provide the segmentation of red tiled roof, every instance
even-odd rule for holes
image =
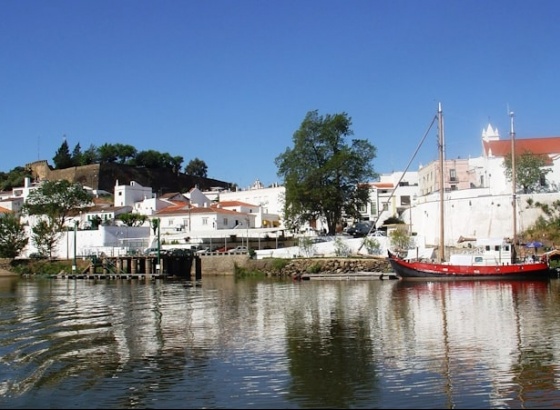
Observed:
[[[375,182],[371,184],[378,188],[393,188],[394,186],[394,184],[389,182],[385,182],[383,183],[379,182]]]
[[[169,215],[177,215],[200,214],[210,213],[212,214],[243,215],[246,213],[241,213],[234,211],[216,207],[191,207],[189,210],[189,206],[182,206],[174,207],[176,206],[171,206],[161,210],[156,213],[156,215],[166,216]]]
[[[252,207],[256,207],[256,205],[250,204],[245,202],[234,200],[230,200],[232,201],[220,201],[219,203],[213,204],[211,205],[214,207],[224,207],[241,206]]]
[[[12,211],[8,209],[1,207],[0,208],[0,214],[8,214],[12,213]]]
[[[560,154],[560,137],[549,137],[545,138],[515,139],[515,150],[518,155],[528,152],[537,155],[541,155]],[[507,139],[505,140],[487,141],[483,141],[483,147],[485,156],[489,156],[504,157],[510,155],[511,151],[511,140]]]

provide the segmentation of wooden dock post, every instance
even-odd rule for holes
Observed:
[[[195,267],[195,280],[200,280],[202,275],[201,262],[201,257],[197,255],[194,257]]]

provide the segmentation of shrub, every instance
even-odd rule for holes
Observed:
[[[315,263],[311,265],[306,269],[308,273],[317,273],[321,272],[322,268],[321,264],[317,263]]]
[[[276,258],[271,261],[271,269],[275,271],[280,271],[284,269],[289,263],[289,260],[281,258]]]
[[[350,247],[347,244],[342,238],[338,237],[335,240],[334,246],[335,250],[335,255],[340,257],[341,256],[346,257],[350,255],[351,251]]]
[[[366,249],[368,253],[368,254],[372,254],[376,255],[380,254],[380,248],[381,248],[380,244],[378,240],[372,237],[364,237],[363,241],[363,245]]]

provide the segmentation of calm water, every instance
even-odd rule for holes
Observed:
[[[308,281],[236,280],[231,277],[206,277],[193,287],[181,282],[143,282],[120,280],[99,281],[48,279],[0,279],[0,408],[445,408],[560,408],[560,279],[543,282],[459,282],[411,283],[392,280],[348,281]]]

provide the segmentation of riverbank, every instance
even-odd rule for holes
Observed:
[[[233,275],[242,270],[246,272],[259,272],[268,276],[281,277],[292,277],[297,278],[303,275],[316,274],[351,274],[363,272],[391,273],[392,270],[386,258],[380,257],[338,258],[323,257],[319,258],[302,258],[284,259],[280,258],[260,259],[252,259],[245,255],[235,255],[229,256],[206,257],[202,257],[202,276],[227,275]],[[24,260],[13,261],[9,259],[0,259],[0,276],[17,276],[23,273],[30,274],[44,273],[57,274],[61,272],[71,273],[72,261]],[[80,271],[91,261],[78,260],[78,267]]]

